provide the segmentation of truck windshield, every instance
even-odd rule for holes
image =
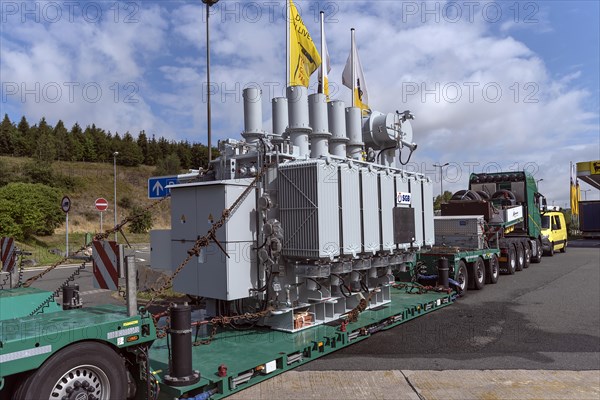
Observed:
[[[550,227],[550,216],[543,216],[541,217],[542,229],[549,229]]]

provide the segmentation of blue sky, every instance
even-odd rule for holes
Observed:
[[[333,64],[329,79],[337,90],[334,97],[350,101],[350,91],[341,86],[341,75],[349,50],[350,27],[354,27],[372,108],[384,112],[409,109],[416,113],[414,141],[420,144],[409,168],[429,174],[439,184],[441,180],[433,163],[448,162],[443,188],[456,191],[466,186],[469,171],[527,168],[543,179],[542,189],[550,199],[563,206],[568,198],[569,162],[600,159],[599,115],[599,81],[599,1],[446,2],[396,1],[296,1],[311,33],[318,41],[318,10],[326,11],[327,42]],[[107,1],[1,1],[0,49],[1,111],[17,121],[24,114],[32,123],[44,116],[52,124],[61,119],[69,126],[76,122],[85,125],[93,123],[108,130],[136,134],[141,131],[178,140],[206,142],[205,17],[201,0],[121,2]],[[283,12],[285,2],[220,1],[211,11],[211,33],[213,100],[213,131],[216,138],[238,137],[243,127],[241,92],[248,84],[262,87],[264,130],[270,130],[270,97],[282,95],[284,88],[285,48]],[[590,191],[587,199],[599,197]]]

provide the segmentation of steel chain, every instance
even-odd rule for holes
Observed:
[[[160,297],[164,295],[167,290],[172,287],[174,280],[177,276],[187,265],[194,256],[199,256],[202,248],[207,247],[210,243],[211,239],[215,237],[216,233],[237,210],[242,203],[252,190],[261,177],[267,172],[271,164],[264,166],[258,173],[253,180],[233,203],[229,208],[224,209],[220,219],[213,223],[207,234],[197,239],[193,247],[188,251],[188,255],[179,265],[175,270],[172,275],[168,277],[160,287],[156,288],[151,288],[152,295],[145,307],[147,309]]]
[[[249,320],[258,319],[266,316],[270,314],[271,308],[255,313],[246,313],[241,315],[231,316],[217,316],[209,320],[208,324],[212,325],[211,333],[208,338],[200,340],[193,342],[193,346],[206,345],[210,344],[213,340],[218,331],[218,326],[224,326],[229,325],[239,320]]]
[[[144,215],[144,213],[155,207],[169,197],[165,197],[159,200],[158,200],[141,210],[140,213],[133,216],[129,216],[124,219],[117,225],[111,229],[107,230],[103,233],[99,233],[94,236],[93,240],[103,240],[107,238],[112,234],[120,230],[128,223],[139,218]],[[27,288],[37,280],[64,263],[70,258],[68,254],[67,255],[47,268],[43,271],[24,282],[22,286]],[[84,245],[72,254],[77,255],[89,247]]]
[[[369,292],[369,294],[366,299],[364,298],[360,300],[358,305],[353,309],[347,313],[347,318],[348,322],[357,322],[358,318],[360,314],[361,313],[366,310],[369,303],[373,296],[376,292],[377,289],[374,289]]]

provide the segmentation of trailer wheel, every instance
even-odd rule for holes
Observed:
[[[523,241],[520,245],[522,246],[524,253],[524,261],[523,268],[527,268],[530,266],[531,258],[531,250],[529,246],[527,241]]]
[[[535,242],[536,251],[533,253],[531,261],[533,263],[539,263],[541,262],[543,253],[542,246],[540,239],[536,239]]]
[[[475,262],[471,264],[470,274],[471,278],[471,287],[476,290],[480,290],[484,287],[485,283],[485,265],[482,258],[478,256],[478,258]]]
[[[515,274],[517,261],[516,263],[516,250],[514,246],[515,245],[509,244],[507,250],[507,261],[505,262],[507,273],[507,274],[511,275]]]
[[[522,271],[524,266],[524,261],[525,257],[523,248],[519,242],[512,244],[515,248],[516,254],[516,271]]]
[[[494,254],[492,254],[491,258],[486,261],[486,283],[493,284],[497,283],[499,276],[499,262],[498,257]]]
[[[460,291],[464,294],[467,290],[468,283],[469,277],[466,264],[465,265],[464,261],[460,260],[458,264],[455,280],[458,282]]]
[[[81,342],[69,346],[61,350],[45,362],[39,369],[32,373],[22,382],[13,395],[13,399],[18,400],[39,399],[43,398],[54,399],[96,399],[100,400],[121,399],[126,399],[128,394],[127,371],[123,359],[117,353],[107,346],[99,343],[91,342]]]

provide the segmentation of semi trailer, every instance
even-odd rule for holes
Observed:
[[[600,201],[596,200],[596,201],[591,200],[589,201],[579,201],[579,229],[581,232],[583,237],[589,238],[600,237]]]
[[[469,288],[479,290],[487,283],[496,283],[500,273],[511,274],[529,267],[530,263],[540,263],[542,255],[541,214],[545,206],[545,198],[538,191],[534,177],[526,171],[471,174],[469,181],[469,189],[456,192],[449,202],[441,204],[441,216],[434,218],[435,228],[435,246],[419,252],[420,265],[418,270],[422,277],[433,277],[440,258],[448,260],[450,277],[454,279],[460,291],[464,292]]]

